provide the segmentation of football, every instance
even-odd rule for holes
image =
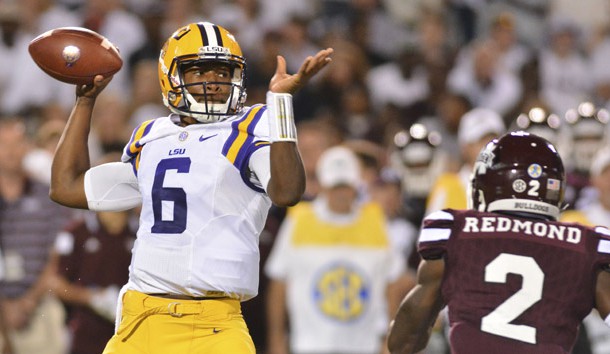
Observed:
[[[79,85],[91,84],[96,75],[107,77],[113,75],[121,69],[123,62],[118,49],[107,39],[101,35],[89,29],[78,27],[63,27],[50,30],[38,36],[30,42],[28,50],[35,63],[46,73],[52,77],[63,82]]]

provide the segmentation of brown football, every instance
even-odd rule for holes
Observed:
[[[82,27],[62,27],[45,32],[31,41],[29,45],[29,52],[35,63],[46,73],[56,79],[67,83],[80,85],[92,83],[95,76],[99,74],[105,77],[111,76],[120,70],[123,63],[118,49],[107,39],[98,33]]]

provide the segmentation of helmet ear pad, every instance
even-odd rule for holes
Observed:
[[[562,161],[554,146],[544,139],[535,135],[523,132],[512,132],[492,141],[482,150],[474,167],[469,190],[469,207],[481,211],[498,211],[539,214],[548,218],[556,219],[562,206],[565,186],[565,174]]]

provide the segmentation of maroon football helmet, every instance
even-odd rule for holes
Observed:
[[[562,206],[565,186],[565,173],[561,157],[554,146],[546,140],[536,135],[521,131],[508,133],[497,139],[492,140],[480,153],[474,166],[468,193],[469,208],[481,211],[498,212],[506,212],[514,214],[535,214],[550,219],[557,220]]]

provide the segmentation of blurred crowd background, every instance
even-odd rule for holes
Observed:
[[[23,314],[34,314],[36,305],[21,298],[40,300],[50,289],[59,289],[57,276],[42,285],[38,280],[53,261],[60,262],[46,250],[60,256],[71,253],[70,242],[56,235],[68,226],[87,219],[83,214],[61,208],[52,213],[50,208],[21,219],[23,225],[41,224],[29,232],[35,241],[22,244],[6,235],[22,232],[18,216],[37,208],[14,204],[28,195],[27,183],[48,184],[52,154],[75,99],[74,87],[54,80],[42,72],[30,58],[27,48],[31,39],[55,27],[82,26],[97,31],[119,47],[125,65],[97,101],[90,141],[93,162],[122,149],[133,129],[142,121],[169,114],[162,103],[157,71],[158,53],[164,41],[174,30],[190,22],[211,21],[233,32],[247,59],[247,105],[264,102],[269,80],[275,71],[277,55],[284,55],[293,74],[305,58],[328,46],[334,48],[333,62],[293,98],[300,146],[307,174],[306,200],[313,200],[320,190],[315,171],[318,158],[328,148],[341,144],[353,150],[363,163],[361,198],[380,202],[394,230],[392,237],[411,272],[418,263],[414,249],[417,228],[426,212],[443,207],[466,207],[462,181],[483,143],[509,130],[524,129],[539,133],[556,144],[568,168],[567,209],[585,211],[593,205],[601,205],[602,215],[610,215],[610,182],[593,183],[593,177],[609,178],[610,153],[608,149],[610,94],[610,0],[281,0],[0,0],[0,14],[0,248],[4,253],[4,278],[0,291],[5,308],[23,306]],[[266,277],[261,273],[261,295],[243,306],[256,346],[265,353],[266,343],[265,297]],[[262,261],[266,260],[286,211],[273,207],[261,239]],[[25,325],[29,320],[8,313],[9,326]],[[36,258],[26,276],[14,270]],[[19,247],[38,251],[20,256],[10,253]],[[68,305],[65,322],[68,329],[74,316]],[[90,269],[105,269],[103,258]],[[12,193],[15,178],[19,192]],[[53,230],[45,220],[58,224]]]

